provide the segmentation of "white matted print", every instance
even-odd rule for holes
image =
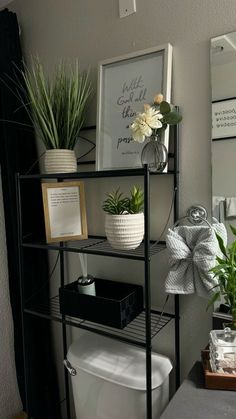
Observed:
[[[96,170],[104,170],[134,168],[141,167],[141,151],[144,145],[133,141],[129,127],[138,112],[142,112],[144,103],[152,103],[154,96],[158,93],[163,93],[165,100],[170,102],[171,84],[172,54],[172,46],[169,44],[137,52],[123,56],[103,61],[99,65],[98,94],[97,133]],[[168,142],[169,130],[164,131],[164,142],[168,150]]]
[[[46,234],[46,239],[48,243],[53,242],[84,239],[87,239],[87,228],[85,204],[84,191],[84,186],[83,182],[73,181],[74,182],[54,183],[42,183],[43,202]]]
[[[236,98],[231,98],[227,99],[223,99],[212,103],[212,140],[223,139],[228,139],[236,137]]]

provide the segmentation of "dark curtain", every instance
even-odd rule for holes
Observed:
[[[1,167],[7,243],[10,294],[14,325],[14,339],[16,364],[18,383],[23,404],[25,407],[25,396],[23,358],[22,331],[19,274],[17,227],[15,173],[25,174],[37,159],[35,139],[33,130],[21,124],[30,124],[27,115],[14,93],[16,86],[13,80],[20,76],[17,68],[21,68],[22,58],[17,19],[15,14],[6,9],[0,12],[0,163]],[[26,334],[27,356],[30,367],[27,373],[29,385],[29,408],[31,416],[35,419],[60,419],[60,404],[58,396],[57,381],[54,365],[49,321],[31,316],[26,314],[27,336]],[[33,251],[29,249],[24,251],[24,267],[25,287],[27,296],[33,294],[44,302],[48,302],[49,298],[48,285],[43,287],[43,293],[37,295],[37,291],[41,287],[48,275],[47,253],[40,251]],[[42,212],[40,184],[28,181],[22,188],[22,211],[24,215],[23,224],[25,233],[29,232],[41,237],[44,230]],[[34,172],[38,172],[37,164],[34,168]],[[27,203],[30,197],[31,204]]]

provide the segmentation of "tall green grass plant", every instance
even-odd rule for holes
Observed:
[[[68,66],[63,62],[58,65],[54,77],[51,82],[46,76],[44,70],[38,59],[35,59],[30,67],[25,65],[22,74],[22,81],[20,84],[20,91],[18,90],[22,103],[28,113],[38,135],[41,139],[47,149],[74,149],[79,137],[80,130],[84,122],[87,105],[92,91],[88,73],[81,73],[77,61],[74,67]]]

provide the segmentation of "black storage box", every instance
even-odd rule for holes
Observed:
[[[142,286],[106,280],[100,279],[95,279],[96,296],[81,294],[78,292],[77,281],[69,284],[59,289],[60,307],[60,311],[62,314],[87,320],[116,328],[122,329],[138,315],[143,309],[143,290]]]

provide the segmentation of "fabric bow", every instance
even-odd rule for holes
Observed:
[[[213,291],[213,287],[216,287],[218,283],[217,280],[209,270],[216,265],[216,256],[221,256],[221,254],[216,236],[216,232],[221,236],[225,243],[227,242],[227,233],[224,224],[217,223],[212,225],[212,229],[207,226],[180,226],[173,229],[169,229],[166,238],[166,243],[169,254],[169,261],[170,269],[165,282],[165,289],[167,293],[182,294],[191,294],[195,292],[202,297],[209,298]]]

